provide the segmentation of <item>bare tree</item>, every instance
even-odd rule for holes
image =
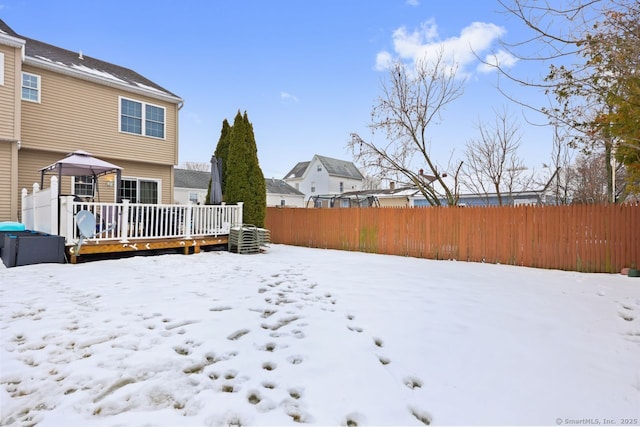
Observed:
[[[456,78],[456,67],[445,64],[442,50],[433,61],[417,60],[414,69],[399,61],[392,65],[389,71],[388,80],[381,83],[382,94],[372,112],[372,119],[369,127],[372,131],[372,137],[368,141],[355,133],[351,133],[351,140],[348,145],[356,161],[363,166],[368,173],[383,179],[396,175],[404,180],[400,184],[414,185],[431,205],[441,205],[443,199],[448,206],[457,204],[459,193],[457,180],[461,164],[452,169],[453,184],[448,184],[444,179],[447,175],[430,154],[430,139],[427,132],[430,126],[440,118],[440,111],[462,95],[464,82]],[[383,132],[386,137],[382,143],[374,139],[376,132]]]
[[[545,191],[551,194],[551,203],[558,205],[565,205],[571,203],[577,186],[577,176],[576,169],[573,167],[574,155],[575,150],[568,145],[565,138],[558,127],[554,127],[553,147],[550,162],[542,164],[547,173],[543,175],[537,185],[543,186]]]
[[[375,176],[365,174],[364,179],[362,185],[362,189],[365,190],[372,190],[379,189],[381,184],[382,184],[382,180],[379,178]]]
[[[582,147],[587,155],[592,150],[604,150],[601,167],[606,169],[607,191],[610,201],[624,201],[616,196],[616,183],[615,156],[632,171],[637,170],[639,174],[629,173],[627,183],[640,182],[640,141],[636,118],[640,109],[637,100],[640,93],[637,76],[640,53],[640,4],[635,0],[559,0],[553,3],[534,0],[498,0],[507,12],[521,21],[530,32],[530,36],[518,42],[502,45],[513,55],[523,61],[535,61],[548,65],[548,74],[535,78],[527,78],[516,75],[496,64],[491,64],[500,70],[504,76],[523,85],[544,90],[552,102],[548,108],[522,104],[546,115],[551,125],[565,128],[571,135],[570,145]]]
[[[495,111],[495,124],[478,123],[477,128],[480,136],[468,141],[465,148],[464,164],[461,170],[461,179],[462,185],[475,194],[482,195],[487,205],[489,204],[489,194],[496,194],[499,205],[510,203],[512,193],[517,190],[525,190],[529,188],[533,180],[533,173],[527,173],[524,161],[517,153],[520,146],[522,137],[519,126],[509,114],[505,107],[502,111]]]
[[[606,184],[607,180],[606,171],[601,167],[603,154],[591,155],[591,156],[584,154],[578,157],[575,167],[577,178],[577,185],[573,200],[573,203],[585,204],[586,203],[606,203],[608,200]]]
[[[607,170],[602,168],[602,163],[605,161],[606,153],[604,149],[600,149],[589,153],[582,153],[577,159],[574,167],[574,171],[576,183],[572,203],[610,203],[611,199],[608,193],[607,183],[609,178]],[[625,181],[626,175],[626,170],[623,164],[615,164],[615,177],[614,182],[618,183],[614,188],[616,199],[622,199],[626,198],[627,188]]]
[[[202,162],[186,161],[181,165],[183,169],[191,170],[196,171],[206,171],[206,172],[210,171],[211,164],[206,162]]]

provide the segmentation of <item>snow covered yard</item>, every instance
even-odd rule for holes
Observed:
[[[71,265],[45,264],[0,270],[0,425],[77,426],[140,425],[328,425],[517,424],[556,425],[591,421],[640,424],[640,280],[619,275],[588,274],[458,262],[419,259],[273,245],[265,255],[240,255],[224,252],[132,258]]]

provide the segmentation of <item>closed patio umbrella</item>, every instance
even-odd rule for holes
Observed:
[[[212,204],[217,205],[222,203],[221,176],[221,159],[217,159],[214,155],[211,158],[211,181],[210,188],[209,203]]]

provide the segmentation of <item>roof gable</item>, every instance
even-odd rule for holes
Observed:
[[[301,162],[297,163],[291,171],[285,175],[284,179],[302,178],[306,171],[310,163],[310,161],[304,161],[306,162]]]
[[[356,166],[351,162],[318,155],[316,154],[313,158],[318,160],[323,166],[329,175],[349,178],[363,181],[364,177],[360,172]],[[293,169],[284,176],[284,179],[291,179],[302,178],[306,173],[311,162],[312,161],[306,161],[304,162],[300,162],[295,165]]]
[[[12,30],[1,18],[0,20],[0,33],[3,33],[13,37],[19,37],[19,35]]]
[[[25,42],[25,61],[35,66],[48,66],[59,71],[64,71],[107,83],[127,86],[131,89],[144,92],[152,96],[162,96],[174,98],[174,102],[182,101],[179,97],[161,86],[130,69],[123,67],[85,55],[80,52],[75,52],[17,34],[5,23],[0,18],[0,31],[12,36],[22,38]]]

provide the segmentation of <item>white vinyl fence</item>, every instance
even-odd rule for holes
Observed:
[[[130,203],[127,199],[120,203],[107,203],[74,201],[74,196],[58,196],[58,183],[56,177],[52,177],[50,189],[40,190],[38,184],[34,184],[32,194],[28,194],[25,188],[22,193],[22,221],[27,229],[36,231],[65,236],[66,244],[75,244],[79,238],[76,215],[80,210],[90,211],[96,219],[96,231],[91,240],[98,241],[117,240],[124,243],[132,239],[193,238],[197,237],[227,235],[231,227],[241,225],[243,204],[231,205],[196,205],[148,204]]]

